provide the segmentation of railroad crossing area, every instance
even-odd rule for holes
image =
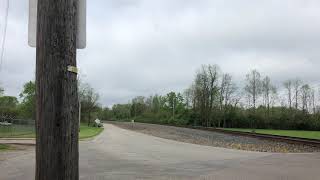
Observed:
[[[184,142],[180,139],[173,140],[168,137],[164,138],[159,137],[162,132],[166,134],[173,129],[169,127],[162,128],[158,126],[152,125],[145,126],[145,132],[138,131],[141,127],[129,130],[125,125],[105,124],[105,129],[100,135],[93,139],[80,142],[80,179],[86,180],[89,179],[211,179],[218,180],[222,179],[235,180],[288,180],[318,180],[319,174],[320,154],[316,152],[310,153],[277,153],[237,150],[235,149],[207,146],[192,143],[188,142]],[[34,175],[35,154],[33,146],[29,146],[23,151],[0,153],[0,172],[2,179],[8,180],[21,179],[32,180]],[[204,131],[196,130],[191,130],[198,133],[198,140],[203,141],[200,137],[204,135]],[[175,128],[176,134],[180,134],[184,131],[190,132],[184,128]],[[150,135],[147,131],[149,129],[159,129],[154,135]],[[170,129],[165,132],[164,129]]]

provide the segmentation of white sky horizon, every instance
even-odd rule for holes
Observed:
[[[320,37],[320,1],[312,0],[303,1],[299,0],[265,0],[259,1],[241,0],[152,0],[87,0],[87,48],[83,50],[78,50],[78,65],[83,81],[88,82],[101,96],[100,103],[105,106],[110,106],[119,103],[126,103],[134,97],[139,95],[148,96],[154,94],[164,94],[171,91],[177,91],[181,92],[192,83],[196,70],[200,68],[202,64],[218,64],[223,72],[232,74],[237,82],[244,82],[246,73],[253,69],[257,69],[263,76],[268,75],[279,88],[286,79],[299,78],[316,87],[319,85],[320,65],[319,57]],[[35,67],[35,49],[28,46],[28,0],[10,0],[10,8],[4,59],[0,76],[0,85],[5,88],[5,94],[13,96],[18,96],[22,89],[24,83],[34,79]],[[4,0],[0,4],[0,42],[3,32]]]

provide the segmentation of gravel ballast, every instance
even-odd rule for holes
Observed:
[[[239,136],[221,133],[209,131],[193,129],[177,127],[152,124],[137,123],[117,122],[113,122],[111,123],[121,128],[122,128],[162,138],[183,142],[209,146],[226,148],[233,149],[252,151],[264,152],[283,153],[301,153],[320,152],[320,148],[310,146],[306,145],[297,144],[293,144],[285,142],[274,141],[256,138],[253,137]]]

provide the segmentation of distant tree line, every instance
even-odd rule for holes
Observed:
[[[23,89],[19,96],[19,98],[11,96],[5,96],[5,90],[0,86],[0,117],[4,117],[16,119],[35,120],[35,114],[36,108],[35,97],[36,89],[35,82],[31,81],[24,84]],[[98,102],[99,100],[99,95],[94,90],[88,83],[79,83],[78,87],[79,91],[79,102],[81,105],[81,122],[89,125],[87,126],[93,125],[93,119],[101,117],[107,117],[104,110]]]
[[[108,117],[102,119],[125,120],[134,120],[142,122],[179,125],[191,125],[211,127],[240,128],[260,128],[283,129],[291,129],[320,130],[320,108],[319,103],[320,97],[319,90],[304,82],[298,79],[291,79],[284,82],[280,87],[276,87],[269,76],[263,76],[256,70],[250,71],[246,76],[246,80],[242,87],[235,83],[233,77],[227,73],[223,73],[217,65],[203,65],[196,73],[193,83],[183,93],[179,92],[170,92],[165,95],[156,95],[147,97],[139,96],[132,99],[130,103],[124,104],[116,104],[110,109],[103,110],[108,112]]]
[[[240,128],[255,128],[288,129],[320,130],[320,89],[312,86],[298,79],[290,79],[277,86],[272,81],[269,76],[263,76],[256,70],[250,71],[246,76],[245,83],[236,83],[233,77],[227,73],[223,73],[217,65],[202,65],[196,73],[192,84],[184,92],[170,92],[164,95],[138,96],[132,99],[129,103],[123,104],[116,104],[111,107],[113,108],[103,107],[99,104],[99,94],[87,83],[79,83],[79,98],[81,106],[81,121],[91,126],[94,119],[98,118],[104,120],[133,120],[141,122],[178,125],[190,125],[211,127]],[[24,85],[23,91],[20,94],[20,98],[5,96],[5,91],[0,86],[0,115],[9,115],[16,118],[35,119],[35,83],[30,81]]]

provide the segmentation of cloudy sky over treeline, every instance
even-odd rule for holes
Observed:
[[[246,73],[255,68],[264,75],[269,75],[275,84],[280,87],[282,82],[287,79],[299,77],[308,83],[317,84],[320,73],[320,1],[314,0],[261,0],[257,1],[247,0],[87,0],[88,11],[87,20],[87,48],[83,50],[78,50],[78,62],[82,80],[91,84],[101,96],[101,105],[111,105],[117,103],[125,103],[135,96],[140,95],[162,94],[171,91],[182,91],[190,85],[194,78],[195,72],[200,68],[201,64],[218,64],[222,71],[232,74],[236,81],[240,84],[244,82]],[[0,74],[0,83],[7,95],[17,96],[22,89],[24,83],[35,78],[35,49],[28,47],[28,0],[10,0],[10,6],[7,37],[3,62]],[[3,34],[3,20],[5,1],[0,1],[0,38]]]

